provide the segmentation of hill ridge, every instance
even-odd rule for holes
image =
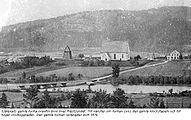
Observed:
[[[191,50],[189,46],[191,43],[191,8],[189,7],[180,6],[178,7],[163,7],[156,9],[152,8],[152,9],[138,11],[120,10],[106,10],[92,11],[80,12],[48,19],[29,21],[24,23],[20,23],[13,25],[3,27],[0,33],[0,49],[17,49],[42,51],[53,50],[59,50],[63,48],[67,45],[78,48],[89,47],[100,47],[105,40],[118,41],[129,41],[130,49],[134,51],[149,52],[154,52],[165,53],[170,51],[174,49],[185,52],[190,52]]]

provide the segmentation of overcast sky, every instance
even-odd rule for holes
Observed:
[[[164,6],[191,6],[191,0],[0,0],[0,27],[3,26],[11,24],[39,19],[52,18],[50,17],[62,16],[66,14],[68,14],[83,11],[99,10],[104,9],[116,9],[135,10],[139,10],[152,8],[156,8]]]

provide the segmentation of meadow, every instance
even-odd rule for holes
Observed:
[[[153,66],[142,69],[136,70],[129,72],[121,74],[120,77],[125,78],[126,78],[131,75],[134,76],[160,76],[158,75],[167,76],[178,76],[189,75],[191,74],[190,70],[191,72],[191,61],[169,61],[168,63],[158,66]]]
[[[37,66],[39,67],[34,67],[30,68],[22,69],[10,71],[2,74],[0,74],[0,77],[3,77],[1,78],[6,77],[15,77],[13,78],[21,77],[22,73],[24,72],[30,75],[36,74],[39,73],[53,70],[58,69],[64,68],[67,66]]]
[[[112,73],[112,67],[106,67],[101,66],[97,67],[69,67],[61,69],[49,71],[47,72],[43,72],[35,75],[40,76],[48,76],[54,74],[55,74],[60,77],[66,77],[69,75],[67,74],[73,73],[74,76],[77,76],[78,74],[82,74],[84,78],[93,78],[102,76],[107,75]],[[125,70],[131,68],[129,67],[120,67],[120,70]]]

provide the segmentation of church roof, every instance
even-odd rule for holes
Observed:
[[[65,51],[71,51],[69,47],[70,46],[66,46],[64,50]]]
[[[130,52],[129,45],[127,41],[110,41],[108,42],[104,42],[102,45],[101,53],[102,52],[111,52],[109,53],[113,52],[111,53],[117,53],[124,52],[129,53]]]

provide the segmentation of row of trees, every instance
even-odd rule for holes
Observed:
[[[187,59],[191,60],[191,55],[187,55],[189,56],[184,56],[183,59]]]
[[[158,76],[131,76],[133,75],[130,76],[126,78],[118,78],[117,81],[119,84],[126,84],[135,85],[139,84],[152,85],[165,85],[169,84],[176,85],[187,84],[191,84],[191,76],[160,76],[162,75]]]
[[[50,58],[50,56],[39,57],[33,56],[26,56],[28,57],[24,57],[20,62],[12,62],[11,61],[10,66],[15,69],[20,69],[27,68],[35,66],[42,66],[47,65],[52,62],[54,61]]]
[[[82,62],[82,66],[100,66],[109,65],[109,63],[104,62],[106,61],[100,60],[94,59],[96,60],[85,60]]]
[[[122,77],[124,78],[117,78],[119,77],[120,69],[119,64],[118,66],[117,64],[112,67],[112,78],[110,79],[112,84],[116,85],[121,84],[126,84],[135,85],[139,84],[152,85],[165,85],[170,84],[174,85],[191,84],[191,77],[190,75],[186,75],[186,73],[185,71],[183,76],[161,76],[163,75],[155,76],[140,76],[136,75],[134,76],[130,75],[130,76],[126,78]]]
[[[26,105],[26,107],[33,108],[64,108],[67,106],[62,106],[61,102],[65,100],[71,100],[71,104],[66,107],[75,108],[141,108],[145,107],[154,108],[165,108],[164,102],[158,98],[154,97],[151,98],[149,104],[142,106],[138,106],[134,104],[133,100],[127,97],[125,93],[122,89],[118,88],[111,94],[109,94],[105,91],[103,90],[97,91],[81,90],[79,89],[75,91],[69,92],[64,93],[57,97],[51,96],[50,97],[50,93],[47,90],[42,93],[44,94],[40,97],[38,96],[39,90],[35,87],[29,87],[31,88],[27,89],[25,94],[23,94],[23,100]],[[8,105],[7,96],[3,93],[1,98],[0,101],[1,108],[6,108]],[[93,93],[93,97],[89,97],[90,92],[92,95]]]
[[[25,72],[23,72],[22,75],[23,76],[13,82],[16,83],[44,83],[51,82],[64,81],[68,81],[81,80],[83,77],[83,75],[79,73],[79,74],[75,76],[73,73],[69,73],[67,77],[60,77],[55,74],[54,74],[47,76],[34,76],[36,75],[27,76]],[[7,78],[0,78],[0,84],[7,84],[9,82]]]
[[[92,59],[88,60],[84,60],[81,64],[83,66],[112,66],[116,64],[119,64],[121,66],[136,66],[140,64],[138,62],[134,60],[126,61],[107,61],[95,59],[91,60]]]
[[[45,83],[50,82],[65,81],[70,81],[79,80],[83,78],[83,75],[79,73],[76,77],[73,73],[69,73],[67,77],[60,77],[55,74],[50,75],[45,77],[46,76],[38,76],[32,75],[27,77],[25,72],[23,72],[22,77],[15,81],[15,83]]]
[[[0,78],[0,84],[4,84],[8,83],[8,79],[6,78]]]
[[[61,103],[62,101],[71,99],[72,95],[72,92],[65,92],[61,94],[61,95],[57,97],[51,96],[49,92],[46,89],[43,93],[41,97],[38,96],[39,90],[38,91],[37,87],[34,86],[27,89],[25,94],[23,94],[24,100],[23,100],[27,105],[27,107],[34,108],[62,108],[67,106],[62,106]]]
[[[5,68],[0,68],[0,74],[7,72],[9,71]]]

